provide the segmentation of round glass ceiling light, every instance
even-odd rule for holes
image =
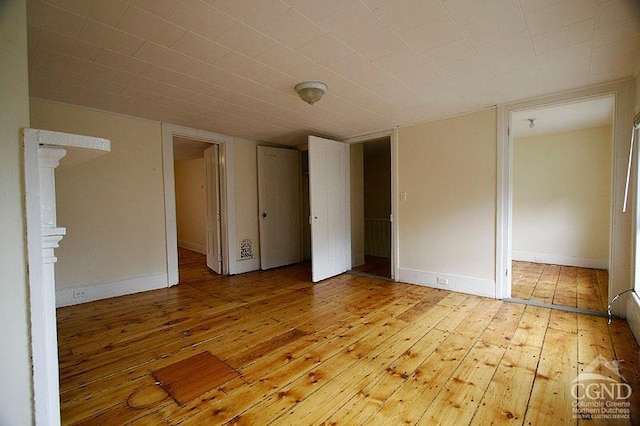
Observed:
[[[319,81],[308,81],[299,83],[295,87],[296,91],[302,100],[312,105],[316,102],[320,100],[328,88],[326,84]]]

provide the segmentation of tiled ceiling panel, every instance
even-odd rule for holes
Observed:
[[[295,145],[305,143],[307,133],[342,138],[450,116],[489,106],[637,75],[640,63],[640,2],[633,0],[215,0],[28,0],[30,83],[31,96],[117,112],[262,141]],[[293,87],[302,80],[321,80],[329,85],[328,94],[313,107],[298,99]]]

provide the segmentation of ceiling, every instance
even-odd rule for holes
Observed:
[[[611,96],[608,97],[586,100],[578,102],[550,106],[511,113],[511,129],[514,137],[525,137],[556,133],[574,130],[606,126],[613,124],[615,99]],[[529,119],[534,119],[534,128],[529,127]]]
[[[30,83],[30,96],[121,113],[256,140],[295,145],[305,143],[307,134],[344,138],[445,117],[485,107],[635,75],[640,63],[640,2],[631,0],[161,0],[28,0]],[[321,80],[330,86],[323,100],[310,107],[296,96],[294,85],[303,80]]]

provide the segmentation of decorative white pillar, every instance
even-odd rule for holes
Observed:
[[[66,229],[57,226],[56,211],[55,170],[61,159],[67,154],[66,150],[59,147],[45,145],[38,148],[39,195],[40,203],[41,238],[42,256],[42,286],[39,290],[42,304],[39,314],[43,316],[45,347],[45,353],[33,353],[34,357],[43,356],[47,363],[55,361],[55,366],[58,362],[57,343],[57,325],[55,319],[55,265],[57,259],[53,250],[59,247],[59,243],[66,233]],[[51,397],[48,402],[50,412],[59,412],[59,374],[56,368],[49,368],[40,375],[36,373],[35,377],[47,377],[46,382],[39,385],[46,388]],[[42,364],[34,361],[34,369],[40,368]],[[52,319],[44,318],[51,311],[54,315]],[[59,424],[59,421],[51,420],[52,424]]]
[[[57,260],[54,255],[54,249],[58,247],[58,243],[66,233],[66,229],[57,227],[56,210],[55,181],[55,170],[58,166],[61,159],[66,155],[67,151],[63,148],[50,146],[41,146],[38,150],[39,182],[40,192],[40,209],[42,230],[43,256],[43,265],[54,264]]]
[[[24,129],[25,181],[28,267],[29,275],[32,348],[35,424],[39,426],[60,426],[60,408],[55,286],[55,264],[57,260],[54,252],[66,232],[66,228],[58,227],[56,217],[55,170],[61,160],[68,152],[61,147],[73,148],[65,162],[76,164],[95,158],[110,151],[110,141],[105,139],[36,129]]]

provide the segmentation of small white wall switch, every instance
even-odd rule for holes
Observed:
[[[407,200],[407,194],[404,190],[403,192],[400,192],[400,200],[404,202],[408,201]]]

